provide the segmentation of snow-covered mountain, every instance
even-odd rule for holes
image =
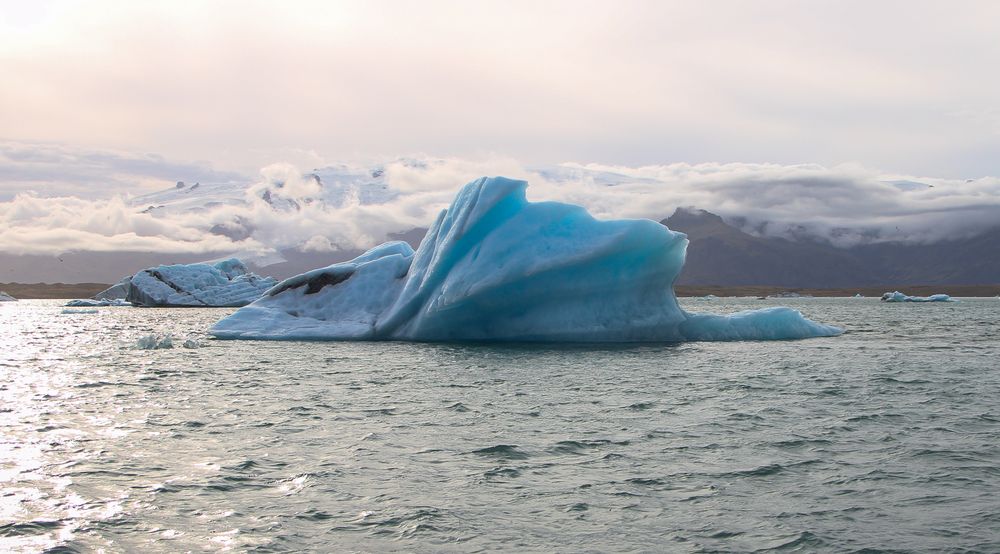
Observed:
[[[313,170],[296,178],[306,183],[307,187],[297,186],[291,191],[286,179],[276,176],[261,183],[243,182],[208,183],[178,181],[175,187],[134,197],[130,201],[130,205],[143,208],[150,213],[183,210],[206,211],[221,206],[233,206],[244,205],[252,200],[247,195],[253,195],[279,211],[295,211],[301,209],[303,203],[319,202],[327,206],[339,207],[352,202],[364,205],[385,203],[399,195],[390,188],[385,178],[384,170],[380,165],[370,169],[341,164]]]

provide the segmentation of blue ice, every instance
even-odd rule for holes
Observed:
[[[727,316],[687,313],[679,307],[671,286],[684,265],[687,237],[648,219],[597,221],[580,206],[551,202],[528,203],[525,196],[526,182],[499,177],[477,179],[461,189],[451,206],[439,215],[415,253],[406,243],[390,241],[351,261],[317,269],[278,283],[258,300],[218,322],[209,333],[224,339],[287,339],[459,341],[471,340],[609,342],[795,339],[839,335],[843,330],[808,320],[794,309],[774,308],[737,313]]]
[[[910,296],[895,290],[894,292],[887,292],[882,295],[881,300],[885,302],[954,302],[957,301],[946,294],[935,294],[927,297],[915,296]]]

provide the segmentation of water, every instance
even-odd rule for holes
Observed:
[[[684,300],[688,309],[720,311],[784,304],[849,330],[843,337],[792,342],[614,346],[234,342],[212,341],[203,332],[230,310],[101,308],[98,312],[65,312],[58,301],[24,301],[0,306],[0,552],[342,551],[468,552],[481,551],[831,551],[872,550],[1000,552],[1000,352],[1000,300],[970,298],[954,304],[881,304],[876,299]],[[172,348],[138,350],[144,336],[170,334]]]

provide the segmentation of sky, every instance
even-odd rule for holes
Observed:
[[[697,199],[703,182],[664,167],[731,168],[734,180],[747,167],[773,168],[756,174],[757,186],[735,185],[706,209],[791,221],[791,212],[762,209],[758,197],[781,189],[782,177],[802,167],[818,167],[835,179],[794,189],[804,200],[793,216],[808,219],[819,199],[853,193],[860,202],[884,193],[880,183],[893,179],[954,183],[962,206],[997,205],[1000,189],[1000,41],[995,38],[1000,2],[926,2],[832,1],[410,2],[210,2],[0,1],[0,214],[20,238],[0,234],[0,251],[25,250],[20,242],[31,229],[62,230],[66,219],[30,214],[31,198],[63,198],[60,209],[95,201],[101,209],[125,198],[172,186],[175,181],[266,181],[260,169],[284,163],[303,171],[343,162],[369,167],[405,156],[452,160],[457,165],[493,172],[560,163],[590,164],[636,175],[658,171],[674,189],[656,209],[686,204],[682,191]],[[105,231],[116,245],[136,229]],[[869,226],[885,214],[860,214],[857,227]],[[453,192],[463,183],[441,180],[434,187]],[[859,210],[846,202],[839,217],[846,221]],[[900,201],[886,210],[928,210]],[[602,203],[627,205],[618,198],[605,197]],[[942,219],[928,216],[925,226],[939,225]],[[829,183],[862,183],[841,189]],[[553,196],[573,198],[571,189]],[[606,215],[635,215],[632,209]]]

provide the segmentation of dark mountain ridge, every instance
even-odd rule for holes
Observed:
[[[875,286],[887,283],[932,285],[951,284],[971,285],[1000,283],[1000,226],[971,239],[941,242],[933,244],[915,244],[892,242],[866,244],[848,248],[840,248],[824,242],[805,240],[793,241],[782,238],[753,236],[727,223],[720,217],[707,211],[680,208],[660,222],[673,230],[686,233],[690,241],[686,264],[676,284],[733,286],[760,285],[823,288]]]

